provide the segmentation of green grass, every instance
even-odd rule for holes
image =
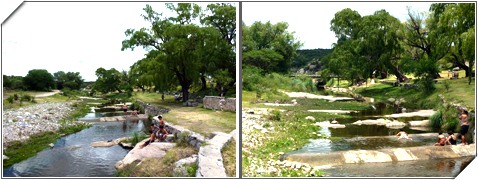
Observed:
[[[222,150],[222,151],[224,166],[226,170],[226,174],[230,177],[236,177],[236,142],[234,139],[228,143]]]
[[[447,100],[462,104],[466,106],[473,110],[475,106],[474,102],[475,96],[475,85],[474,81],[468,86],[468,78],[462,78],[451,80],[439,79],[437,84],[435,84],[436,89],[433,93],[429,94],[422,93],[419,89],[408,89],[401,87],[394,87],[390,85],[382,84],[379,83],[374,85],[369,86],[365,88],[358,88],[355,92],[367,97],[372,97],[376,99],[376,101],[383,101],[389,98],[403,98],[407,101],[409,106],[416,108],[437,108],[437,106],[441,104],[441,100],[437,97],[441,93]],[[447,81],[450,87],[448,91],[446,90],[445,83],[442,81]]]
[[[170,112],[163,115],[164,120],[183,127],[206,136],[207,136],[212,132],[219,131],[228,133],[236,128],[236,112],[220,111],[216,111],[203,108],[201,103],[196,107],[184,107],[181,102],[175,102],[173,96],[169,95],[165,95],[165,99],[163,102],[161,99],[161,94],[155,93],[137,93],[132,97],[145,102],[157,105],[157,106],[165,108],[170,109]]]
[[[175,147],[167,152],[164,157],[159,159],[155,158],[149,158],[145,159],[138,165],[139,162],[133,163],[128,165],[122,169],[117,171],[116,175],[120,177],[172,177],[174,176],[173,172],[174,164],[178,160],[192,156],[193,154],[197,154],[197,150],[191,146],[186,147]],[[193,166],[189,166],[188,171],[188,175],[193,175],[195,176],[197,168]]]

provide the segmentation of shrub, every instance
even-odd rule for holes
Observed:
[[[14,97],[13,96],[9,96],[7,99],[7,101],[11,104],[13,104],[14,100]]]
[[[445,80],[443,81],[446,92],[449,92],[450,86],[451,86],[448,80]]]
[[[442,122],[441,123],[442,119],[442,113],[439,111],[437,112],[430,117],[430,125],[434,128],[441,128]]]
[[[188,132],[181,132],[179,135],[175,134],[175,136],[176,146],[181,147],[185,147],[189,146],[188,139],[188,138],[190,135],[190,133]]]
[[[280,121],[281,119],[281,112],[277,110],[273,110],[268,116],[268,119],[271,120],[276,121]]]
[[[25,94],[20,97],[20,101],[27,102],[33,101],[32,100],[33,98],[34,97],[27,94]]]
[[[15,93],[13,96],[13,97],[15,101],[19,100],[19,96]]]

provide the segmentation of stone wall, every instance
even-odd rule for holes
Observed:
[[[204,108],[216,110],[223,110],[236,112],[236,98],[227,98],[215,96],[207,96],[203,98],[203,102]]]
[[[151,105],[149,103],[145,103],[140,101],[138,101],[140,105],[144,107],[145,113],[146,115],[150,115],[155,116],[167,113],[168,111],[169,113],[169,109],[162,108]]]

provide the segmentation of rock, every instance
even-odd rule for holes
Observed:
[[[430,122],[429,120],[423,120],[421,121],[409,121],[410,126],[416,126],[414,127],[418,126],[422,127],[423,126],[428,126]]]
[[[187,171],[187,166],[198,163],[197,162],[197,155],[193,155],[193,156],[186,158],[180,160],[174,163],[173,174],[174,177],[188,177],[189,175]]]
[[[308,116],[304,119],[315,121],[316,119],[312,116]]]
[[[48,145],[53,148],[55,146],[53,145],[55,144],[51,143]]]
[[[389,98],[388,101],[392,103],[396,102],[395,101],[395,99],[393,98]]]
[[[405,126],[406,126],[406,124],[402,122],[394,120],[394,121],[391,122],[386,124],[385,126],[390,128],[394,128],[396,129],[401,128]]]
[[[331,124],[339,124],[337,123],[339,122],[334,119],[335,120],[331,121]]]
[[[141,145],[146,141],[150,139],[144,139],[144,140],[136,144],[136,146],[125,156],[123,160],[118,161],[115,165],[116,170],[117,169],[121,169],[135,161],[141,161],[146,158],[161,158],[167,153],[165,152],[169,150],[172,148],[177,144],[173,143],[162,143],[154,142],[145,147],[141,149],[140,150],[140,145]]]
[[[3,160],[9,159],[10,158],[5,155],[3,155]]]

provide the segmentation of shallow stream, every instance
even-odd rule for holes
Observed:
[[[145,131],[145,126],[142,120],[128,120],[121,122],[94,122],[93,126],[74,134],[68,135],[59,139],[54,143],[54,147],[46,149],[40,152],[35,156],[14,165],[3,170],[3,177],[13,177],[17,176],[24,177],[115,177],[116,170],[115,167],[116,162],[123,159],[129,150],[123,148],[117,145],[110,147],[100,147],[94,148],[90,144],[97,141],[104,141],[131,136],[133,132]],[[100,113],[90,113],[79,119],[87,120],[105,116],[110,116],[116,112],[105,113],[105,112]]]

